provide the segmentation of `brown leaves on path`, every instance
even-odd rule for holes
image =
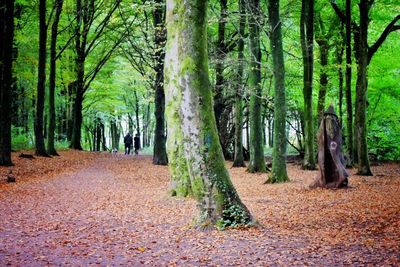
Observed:
[[[17,178],[17,184],[0,183],[0,265],[89,265],[178,266],[317,265],[321,266],[362,265],[399,265],[400,210],[399,205],[400,170],[398,165],[388,164],[374,167],[375,177],[350,176],[350,189],[339,190],[307,189],[307,185],[314,179],[316,172],[304,171],[293,165],[289,166],[290,182],[285,184],[263,185],[267,175],[249,174],[242,168],[229,169],[234,183],[242,199],[262,226],[245,230],[236,230],[200,232],[192,227],[192,220],[197,214],[195,201],[191,199],[172,198],[166,195],[169,184],[168,167],[151,165],[151,158],[144,156],[130,156],[72,151],[65,151],[61,157],[26,159],[14,159],[14,173]],[[0,175],[7,174],[8,168],[0,168]]]

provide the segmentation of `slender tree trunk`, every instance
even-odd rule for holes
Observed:
[[[323,118],[323,116],[325,108],[325,102],[327,90],[328,78],[327,71],[328,65],[329,47],[328,40],[321,36],[321,38],[317,40],[318,46],[319,44],[320,56],[320,67],[321,65],[320,74],[320,85],[318,99],[317,111],[318,117],[318,126]]]
[[[261,101],[262,90],[261,85],[261,62],[260,39],[259,24],[260,20],[259,7],[259,0],[250,0],[249,3],[249,14],[250,12],[249,21],[250,55],[251,58],[248,85],[251,93],[250,100],[250,160],[248,168],[248,171],[252,173],[257,172],[266,172],[266,168],[264,156],[262,134],[261,111],[262,108]]]
[[[76,52],[75,65],[75,70],[77,79],[75,85],[75,99],[73,113],[73,123],[72,132],[71,143],[70,147],[74,149],[82,150],[81,141],[81,128],[83,119],[82,116],[82,112],[84,93],[84,76],[85,48],[81,41],[82,36],[81,29],[83,13],[82,2],[81,0],[76,0],[76,17],[75,48]],[[85,39],[86,31],[83,34],[83,39]]]
[[[155,40],[154,40],[156,48],[156,64],[155,68],[156,72],[155,93],[155,126],[154,141],[153,160],[153,164],[158,165],[167,165],[168,161],[166,149],[165,122],[165,105],[164,82],[164,65],[165,53],[164,48],[166,39],[165,18],[165,11],[164,0],[156,0],[157,5],[153,13],[155,30]]]
[[[101,149],[102,134],[101,123],[100,119],[98,117],[96,120],[96,151],[100,151]]]
[[[51,35],[50,58],[50,63],[49,86],[49,116],[48,137],[47,150],[50,155],[58,155],[55,148],[55,131],[56,125],[55,102],[55,93],[56,71],[56,56],[58,28],[60,17],[62,11],[63,1],[65,0],[55,0],[56,10],[52,27]]]
[[[218,25],[218,38],[216,46],[216,63],[215,68],[216,78],[214,100],[214,111],[217,123],[217,127],[220,135],[221,133],[221,127],[226,127],[220,120],[223,113],[225,107],[224,94],[223,95],[224,89],[224,77],[223,73],[224,69],[224,63],[226,55],[225,36],[225,31],[227,12],[227,0],[219,0],[220,8],[220,15]]]
[[[117,142],[117,135],[118,137],[117,130],[117,125],[115,119],[113,119],[110,121],[110,125],[111,141],[111,149],[115,149],[114,148],[118,149]]]
[[[344,82],[343,75],[343,58],[344,50],[343,43],[342,41],[338,41],[341,43],[337,46],[337,50],[336,52],[338,69],[339,87],[339,113],[340,127],[342,127],[343,123],[343,80]]]
[[[133,126],[134,122],[133,124],[133,119],[131,115],[132,114],[128,114],[128,132],[132,134],[133,134],[133,128],[134,128]]]
[[[346,64],[345,85],[346,107],[347,119],[346,124],[347,122],[347,136],[346,140],[348,152],[349,159],[348,164],[352,165],[354,161],[354,147],[353,126],[353,119],[352,96],[351,88],[352,72],[352,66],[351,68],[352,63],[351,34],[352,33],[351,26],[351,20],[352,22],[351,13],[351,0],[346,0]]]
[[[13,61],[12,56],[14,33],[14,0],[0,0],[0,130],[0,147],[1,151],[0,158],[0,166],[12,166],[11,151],[11,102],[12,80],[12,65]]]
[[[314,143],[313,114],[312,102],[313,78],[313,51],[314,29],[314,0],[302,0],[301,20],[300,25],[301,44],[303,57],[303,68],[304,74],[303,78],[304,114],[305,129],[304,134],[305,153],[304,157],[303,168],[312,170],[316,168],[315,160]]]
[[[281,27],[282,23],[280,19],[279,10],[279,0],[268,0],[268,10],[270,26],[270,42],[272,57],[275,82],[274,91],[275,95],[274,102],[274,135],[275,137],[273,149],[273,153],[272,172],[267,181],[273,183],[278,182],[284,182],[289,180],[287,173],[286,160],[286,146],[287,142],[286,133],[286,105],[285,82],[285,71],[283,51]]]
[[[240,16],[239,27],[238,55],[238,62],[237,79],[235,101],[235,107],[234,111],[235,121],[235,151],[234,158],[233,167],[245,167],[243,152],[243,100],[242,100],[244,93],[243,75],[244,65],[243,67],[244,55],[243,53],[244,49],[244,39],[246,20],[246,15],[245,0],[239,0],[239,12]]]
[[[102,152],[103,151],[107,151],[106,138],[105,130],[105,126],[103,122],[100,122],[101,134]]]
[[[212,111],[212,96],[209,83],[208,63],[207,54],[206,13],[207,1],[201,0],[190,0],[186,1],[174,0],[167,0],[167,20],[168,38],[166,54],[166,65],[176,65],[166,69],[166,93],[167,109],[175,110],[169,114],[178,116],[174,118],[167,117],[169,127],[177,131],[170,133],[179,135],[184,146],[183,157],[190,175],[190,180],[194,194],[197,199],[200,214],[197,224],[202,227],[211,227],[217,224],[222,227],[248,224],[252,222],[252,216],[240,199],[230,180],[229,175],[225,167],[225,163],[217,131],[215,116]]]
[[[136,90],[134,91],[135,101],[135,110],[136,126],[136,135],[137,133],[140,137],[140,124],[139,126],[140,121],[139,106],[139,101],[138,96]]]
[[[44,135],[44,113],[45,91],[46,69],[46,50],[47,36],[46,13],[46,0],[39,0],[39,55],[38,72],[37,95],[36,107],[35,128],[35,145],[36,149],[35,154],[39,156],[48,156],[45,148]]]
[[[367,78],[368,56],[368,31],[369,17],[368,13],[370,8],[368,0],[360,0],[359,8],[360,12],[360,48],[359,52],[357,77],[356,96],[356,122],[355,126],[357,139],[358,170],[358,174],[367,176],[372,175],[368,155],[367,140],[366,117],[366,109],[368,81]]]

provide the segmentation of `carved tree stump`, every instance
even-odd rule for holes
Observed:
[[[348,177],[349,175],[345,168],[345,162],[341,147],[342,143],[342,136],[338,118],[332,105],[325,112],[319,128],[318,139],[318,157],[319,173],[315,181],[310,187],[336,188],[347,187],[348,183]]]

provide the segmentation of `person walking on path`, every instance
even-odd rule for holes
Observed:
[[[126,133],[128,134],[124,137],[125,151],[125,155],[129,155],[130,153],[130,152],[132,145],[132,135],[131,137],[130,133]]]
[[[138,133],[137,133],[134,138],[134,142],[135,154],[138,155],[138,152],[140,148],[140,137]]]

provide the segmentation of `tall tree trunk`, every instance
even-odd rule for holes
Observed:
[[[218,25],[218,38],[216,46],[216,63],[215,68],[216,78],[214,98],[214,111],[217,123],[217,127],[220,134],[221,130],[220,127],[226,127],[226,125],[223,125],[220,121],[222,115],[225,107],[224,94],[224,78],[223,74],[224,68],[224,63],[226,55],[225,35],[225,31],[227,12],[227,0],[219,0],[220,8],[220,15]]]
[[[164,0],[156,0],[157,5],[153,13],[155,30],[155,38],[154,40],[156,48],[155,60],[156,64],[155,68],[156,72],[155,93],[155,126],[154,141],[153,160],[153,164],[158,165],[167,165],[168,161],[166,149],[165,122],[165,105],[164,82],[164,66],[165,52],[164,50],[166,38],[165,19],[165,11]]]
[[[72,132],[71,143],[70,147],[74,149],[81,150],[82,150],[81,141],[81,130],[83,118],[82,113],[83,101],[84,97],[83,96],[82,88],[81,86],[79,90],[78,87],[80,83],[77,83],[77,93],[75,99],[73,111],[73,117]]]
[[[72,132],[71,143],[70,147],[74,149],[82,150],[81,141],[81,128],[83,119],[82,116],[82,112],[84,93],[84,75],[85,49],[84,44],[81,43],[81,38],[86,39],[87,32],[81,33],[81,28],[83,19],[83,15],[82,0],[76,0],[76,17],[75,48],[76,52],[75,65],[76,78],[75,89],[75,99],[73,111],[73,123]]]
[[[136,135],[137,133],[140,137],[140,124],[139,126],[140,121],[139,106],[139,101],[138,96],[136,90],[134,91],[135,101],[135,110],[136,126]]]
[[[304,74],[303,78],[304,114],[305,131],[304,132],[305,155],[304,157],[303,168],[312,170],[316,168],[314,146],[314,136],[312,99],[313,81],[313,51],[314,29],[314,0],[302,0],[302,5],[300,25],[300,33],[303,61],[303,68]]]
[[[372,175],[368,156],[367,139],[366,118],[367,86],[368,88],[367,69],[369,61],[368,56],[368,31],[369,17],[368,13],[370,8],[368,0],[360,0],[359,8],[360,12],[360,36],[359,56],[357,61],[358,65],[356,92],[356,109],[355,132],[357,139],[358,172],[361,175]]]
[[[175,3],[170,0],[167,0],[167,11],[166,18],[167,38],[164,70],[165,84],[164,88],[165,92],[166,109],[165,112],[168,126],[167,129],[167,149],[169,170],[171,175],[170,192],[171,196],[180,196],[185,197],[189,195],[193,195],[187,164],[183,149],[183,134],[181,130],[180,103],[182,96],[178,91],[178,79],[180,72],[177,59],[179,36],[178,34],[173,34],[180,23],[177,15],[173,13],[173,8],[175,7]]]
[[[346,0],[346,19],[345,23],[346,31],[346,63],[345,84],[346,110],[347,118],[346,123],[347,127],[347,136],[346,141],[348,152],[349,159],[347,163],[352,165],[354,161],[354,147],[353,124],[353,119],[352,96],[351,88],[352,72],[352,61],[351,36],[352,32],[351,25],[352,18],[351,17],[351,0]]]
[[[170,134],[180,135],[184,148],[182,160],[186,162],[186,166],[189,171],[191,184],[194,194],[197,198],[200,215],[197,224],[203,227],[211,227],[217,224],[222,227],[248,224],[252,222],[252,216],[246,207],[241,201],[231,181],[225,166],[225,162],[218,136],[215,117],[212,108],[212,96],[209,84],[208,62],[207,55],[206,13],[207,1],[201,0],[190,0],[186,1],[174,0],[167,0],[167,20],[168,38],[166,54],[166,65],[176,65],[166,69],[166,95],[167,107],[175,117],[167,117],[169,128],[177,131]]]
[[[85,75],[85,63],[88,56],[95,48],[100,41],[99,38],[104,35],[104,28],[105,30],[111,20],[112,14],[116,11],[122,0],[111,1],[113,4],[101,23],[96,29],[91,31],[91,27],[96,24],[93,22],[98,15],[95,8],[95,0],[84,0],[83,5],[82,4],[82,0],[76,0],[75,47],[76,58],[75,59],[76,85],[76,93],[73,116],[73,125],[71,142],[70,147],[75,149],[82,150],[81,141],[82,117],[82,111],[84,95],[90,84],[110,57],[112,53],[121,41],[121,37],[108,52],[99,59],[95,67]],[[94,37],[89,42],[88,39],[89,33],[95,31]]]
[[[245,167],[243,152],[243,102],[242,98],[244,94],[243,74],[244,64],[243,65],[244,57],[243,53],[244,49],[244,39],[246,20],[246,15],[245,0],[239,0],[239,13],[240,17],[239,26],[238,54],[238,60],[237,79],[235,101],[234,117],[235,121],[234,123],[235,127],[235,151],[234,158],[233,167]]]
[[[317,113],[318,115],[318,126],[323,118],[323,116],[325,108],[325,102],[327,90],[328,78],[327,72],[328,70],[328,63],[329,47],[328,40],[324,37],[326,36],[322,36],[317,40],[318,46],[319,44],[320,56],[320,85],[318,97]]]
[[[275,78],[274,91],[275,95],[274,102],[274,138],[272,172],[267,181],[273,183],[278,182],[284,182],[289,180],[287,173],[286,160],[286,146],[287,142],[286,133],[286,106],[285,83],[285,71],[283,51],[281,27],[282,23],[280,19],[279,10],[279,0],[268,0],[268,10],[270,26],[270,43],[272,56],[274,77]]]
[[[101,122],[99,118],[96,118],[96,147],[95,151],[100,151],[101,149],[102,134],[101,127]]]
[[[132,134],[133,136],[133,130],[134,132],[133,128],[134,128],[133,124],[134,125],[132,116],[130,115],[132,114],[128,114],[128,132]]]
[[[106,139],[105,128],[105,124],[102,122],[100,122],[101,134],[102,152],[103,151],[107,151]]]
[[[46,50],[47,36],[46,13],[46,0],[39,0],[39,55],[38,72],[37,95],[36,107],[35,128],[35,145],[36,149],[35,154],[39,156],[48,156],[45,148],[44,135],[44,113],[45,91],[46,69]]]
[[[266,167],[264,158],[262,129],[261,116],[261,108],[262,110],[261,99],[262,92],[261,83],[261,62],[260,39],[259,24],[260,20],[259,7],[259,0],[249,0],[249,12],[250,14],[248,23],[249,27],[250,51],[250,58],[251,56],[248,84],[251,93],[250,98],[250,160],[248,168],[248,171],[252,173],[257,172],[266,172]]]
[[[0,166],[9,166],[13,165],[11,157],[11,102],[12,80],[12,65],[13,61],[12,56],[14,33],[14,0],[0,0],[0,130],[0,147],[1,151],[0,158]]]
[[[115,149],[114,148],[118,149],[117,144],[116,146],[117,130],[117,126],[115,120],[116,119],[111,119],[110,123],[110,127],[111,143],[111,149]]]
[[[56,71],[56,56],[58,28],[60,17],[62,11],[63,1],[65,0],[55,0],[54,6],[56,6],[56,10],[52,27],[51,35],[50,58],[50,63],[49,86],[49,116],[48,137],[47,150],[50,155],[58,155],[55,148],[55,131],[56,125],[55,102],[55,93]]]
[[[343,43],[340,39],[339,41],[340,43],[338,44],[336,53],[337,59],[338,70],[339,88],[339,117],[340,127],[342,127],[343,123],[343,80],[344,82],[343,75],[343,66],[342,68],[343,63],[343,59],[344,49]]]

